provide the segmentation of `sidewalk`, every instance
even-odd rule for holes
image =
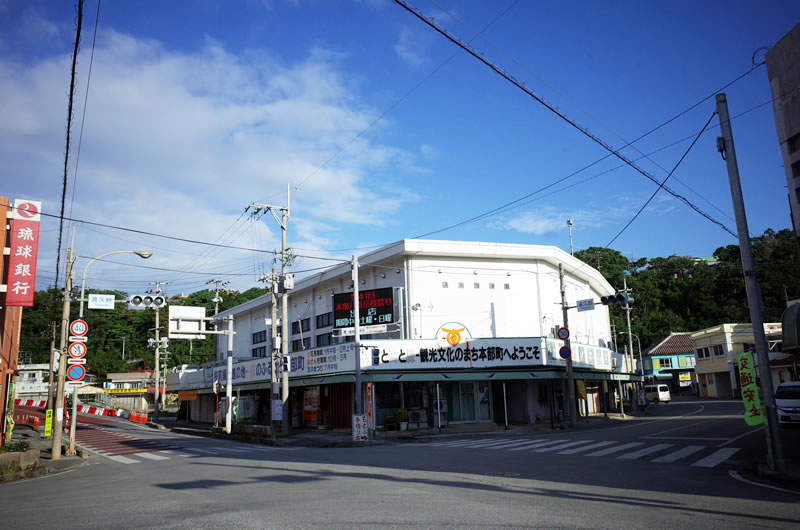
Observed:
[[[28,443],[28,449],[39,450],[40,454],[39,467],[34,471],[36,472],[25,478],[32,478],[46,474],[60,472],[80,467],[88,463],[88,455],[85,451],[78,449],[78,455],[74,456],[66,456],[62,454],[61,458],[54,460],[52,458],[52,445],[51,438],[44,438],[39,431],[28,425],[16,425],[13,433],[12,442],[24,442]],[[68,435],[65,433],[62,439],[62,446],[68,444]]]

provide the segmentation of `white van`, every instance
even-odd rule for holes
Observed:
[[[655,385],[646,385],[645,390],[645,394],[648,401],[656,403],[662,402],[667,403],[671,400],[671,397],[669,387],[665,384],[659,384]]]

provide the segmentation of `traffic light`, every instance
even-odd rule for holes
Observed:
[[[621,291],[614,294],[603,296],[601,298],[601,302],[603,305],[626,304],[632,300],[629,296],[627,292]]]
[[[290,357],[291,356],[288,355],[281,357],[281,366],[283,371],[285,372],[289,372],[290,370]]]
[[[141,295],[134,295],[130,297],[129,304],[134,307],[153,308],[159,308],[166,305],[166,298],[159,294],[154,295],[148,294]]]

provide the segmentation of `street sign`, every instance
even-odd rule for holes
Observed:
[[[564,360],[569,359],[571,355],[571,351],[569,347],[568,346],[564,346],[559,349],[559,354]]]
[[[361,334],[366,334],[383,333],[387,332],[388,328],[387,324],[377,324],[379,325],[360,326],[359,330]],[[339,336],[350,336],[355,335],[355,330],[354,326],[349,328],[339,328]]]
[[[558,338],[562,340],[566,340],[568,339],[570,335],[569,331],[566,327],[562,327],[558,329],[557,334]]]
[[[76,342],[87,342],[89,339],[85,336],[69,336],[69,341],[73,343]]]
[[[68,367],[67,372],[67,376],[70,381],[80,382],[85,375],[86,371],[84,366],[77,364],[73,364]]]
[[[594,310],[594,299],[586,299],[584,300],[578,300],[576,303],[577,310],[580,312],[583,311],[587,311]]]
[[[73,358],[81,358],[85,356],[87,352],[87,348],[84,342],[76,342],[69,345],[68,350],[69,355]]]
[[[45,428],[44,433],[44,437],[50,437],[52,433],[52,429],[53,409],[47,409],[46,414]]]
[[[86,364],[86,359],[78,358],[69,358],[67,362],[71,365],[78,364]]]
[[[115,299],[115,295],[101,294],[88,294],[88,309],[114,309]]]
[[[86,322],[82,320],[78,319],[71,322],[69,329],[71,334],[75,336],[84,336],[88,331],[88,326]]]

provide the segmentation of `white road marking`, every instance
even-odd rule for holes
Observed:
[[[106,455],[109,459],[125,464],[128,464],[141,463],[137,460],[127,458],[123,456],[117,455],[112,455],[110,456]]]
[[[759,429],[752,429],[740,435],[730,439],[727,441],[717,446],[719,448],[723,447],[745,436],[747,436],[755,433],[759,433],[762,431]]]
[[[170,458],[152,453],[148,453],[142,452],[144,453],[136,453],[131,456],[135,456],[153,460],[167,460]]]
[[[575,441],[563,444],[553,446],[549,447],[535,449],[530,452],[544,452],[555,451],[560,449],[564,449],[570,447],[591,442],[591,440],[583,440],[581,441]]]
[[[557,452],[556,454],[576,454],[580,452],[596,448],[603,447],[616,443],[615,441],[603,441],[591,444],[587,446],[579,447]]]
[[[652,453],[657,452],[662,450],[673,446],[673,444],[656,444],[656,445],[647,447],[634,452],[619,456],[618,459],[624,459],[633,460]]]
[[[435,442],[428,445],[435,446],[458,446],[475,443],[498,440],[493,438],[494,439],[484,439],[476,440],[470,439],[464,440],[466,439],[461,439],[453,441],[443,442]]]
[[[600,456],[604,456],[627,449],[643,445],[643,442],[630,442],[598,451],[586,454],[585,456],[595,457]]]
[[[515,447],[508,450],[512,451],[517,451],[548,445],[567,442],[569,440],[540,440],[531,442],[523,446]]]
[[[493,450],[501,449],[505,449],[524,444],[526,445],[530,444],[530,440],[515,440],[517,441],[501,443],[487,448]]]
[[[722,448],[707,457],[697,461],[690,465],[697,467],[702,467],[711,468],[726,460],[741,449],[738,448]]]
[[[222,448],[215,447],[215,449],[237,452],[242,452],[246,453],[252,451],[249,449],[243,449],[230,447]]]
[[[659,463],[671,463],[690,455],[695,453],[707,447],[705,446],[688,446],[681,449],[660,457],[652,460],[652,462]]]
[[[732,470],[729,470],[729,476],[735,479],[748,484],[760,487],[771,489],[778,491],[796,494],[800,494],[800,491],[790,490],[785,489],[775,486],[756,482],[745,479],[736,471]]]
[[[194,455],[194,454],[182,451],[176,450],[167,450],[163,451],[160,451],[174,456],[187,457],[192,457],[197,455]]]

